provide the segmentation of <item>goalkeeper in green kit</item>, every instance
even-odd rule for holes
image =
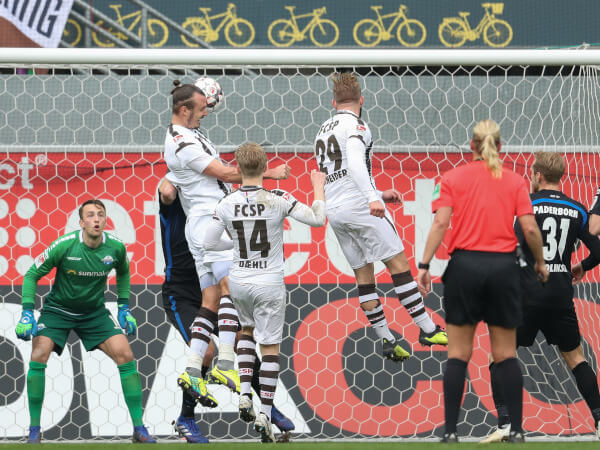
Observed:
[[[133,442],[156,443],[142,423],[142,390],[140,378],[129,343],[121,328],[129,335],[135,335],[137,324],[129,309],[130,279],[129,265],[124,244],[104,231],[106,224],[106,208],[100,200],[87,200],[79,209],[81,230],[61,236],[36,258],[34,264],[25,275],[22,290],[22,316],[16,328],[17,337],[24,340],[33,339],[32,353],[27,376],[27,391],[30,416],[29,443],[39,443],[41,439],[40,419],[45,385],[45,370],[48,359],[53,350],[60,354],[65,346],[68,335],[71,329],[77,334],[88,351],[98,348],[114,360],[118,367],[125,399],[134,425]],[[37,281],[56,267],[56,273],[51,291],[45,298],[43,307],[37,323],[33,313]],[[113,268],[116,272],[118,296],[118,324],[105,306],[104,292],[108,274]]]

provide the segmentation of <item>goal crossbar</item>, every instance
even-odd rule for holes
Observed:
[[[546,65],[550,66],[571,65],[600,65],[600,51],[581,49],[427,49],[420,50],[392,49],[293,49],[205,49],[114,49],[84,48],[80,49],[62,48],[53,49],[45,48],[3,48],[0,52],[0,64],[161,64],[187,64],[213,66],[271,65],[275,66],[296,65],[318,65],[327,66],[348,65],[352,66],[429,65],[446,65],[450,66],[465,65],[493,66],[502,65]]]

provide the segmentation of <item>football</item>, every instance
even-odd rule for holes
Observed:
[[[212,111],[219,105],[223,98],[223,91],[220,84],[214,79],[206,76],[203,76],[195,81],[195,85],[203,91],[207,99],[207,107]]]

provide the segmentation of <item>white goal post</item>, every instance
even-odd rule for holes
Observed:
[[[429,205],[436,180],[443,172],[469,159],[468,145],[475,122],[489,117],[501,124],[504,163],[528,179],[533,152],[541,149],[563,153],[568,165],[562,189],[589,207],[599,184],[600,154],[599,50],[475,50],[251,49],[1,49],[0,53],[0,346],[5,369],[0,374],[0,441],[24,436],[28,423],[25,380],[32,344],[17,340],[13,331],[19,317],[22,278],[35,257],[57,237],[78,227],[77,206],[91,196],[106,202],[110,229],[125,242],[132,264],[132,310],[140,326],[138,336],[131,341],[144,387],[144,419],[151,433],[165,439],[174,437],[169,423],[179,415],[181,396],[175,380],[185,365],[186,346],[165,317],[160,288],[164,271],[156,196],[156,186],[167,170],[162,157],[164,136],[171,117],[169,95],[175,78],[188,83],[207,73],[224,87],[224,105],[201,121],[202,126],[228,162],[234,149],[246,140],[263,144],[272,162],[287,161],[293,172],[289,180],[267,183],[288,190],[301,201],[309,200],[309,171],[316,166],[313,141],[319,126],[332,114],[330,74],[338,70],[358,73],[365,99],[362,115],[374,135],[373,173],[379,189],[394,187],[403,193],[403,205],[389,207],[413,269],[422,252],[432,217]],[[391,330],[413,354],[401,367],[381,358],[379,344],[359,307],[352,273],[329,226],[313,230],[290,220],[285,231],[286,280],[289,296],[275,405],[296,423],[295,439],[398,438],[435,438],[443,432],[442,373],[447,354],[442,347],[427,348],[418,344],[418,328],[395,297],[390,276],[376,264],[378,287]],[[48,364],[42,427],[46,440],[113,439],[130,435],[131,426],[115,366],[99,352],[86,352],[73,335],[61,357],[53,355]],[[524,428],[531,436],[585,439],[594,431],[591,416],[558,352],[540,340],[530,349],[519,349],[524,376]],[[489,433],[496,421],[489,383],[487,329],[478,328],[458,434],[476,439]],[[579,316],[585,354],[595,371],[600,360],[600,274],[594,269],[576,289],[575,305]],[[220,404],[215,410],[197,409],[201,429],[211,439],[257,439],[253,430],[237,419],[237,397],[222,387],[209,385]],[[433,260],[434,292],[424,301],[436,322],[444,326],[440,279],[449,257],[442,249]],[[116,310],[113,278],[107,296],[109,309]],[[37,307],[48,290],[48,279],[41,279]],[[587,254],[579,248],[576,260]]]

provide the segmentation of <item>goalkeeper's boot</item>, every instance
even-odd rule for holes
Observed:
[[[41,427],[39,426],[30,426],[29,429],[29,434],[27,443],[32,444],[37,444],[41,443]]]
[[[498,426],[498,428],[491,434],[484,439],[479,442],[482,444],[499,442],[503,442],[507,441],[510,434],[510,424],[507,424],[503,426]]]
[[[189,443],[198,444],[209,443],[209,440],[201,433],[199,428],[193,416],[189,418],[183,416],[179,416],[177,420],[172,423],[176,432],[182,437]]]
[[[400,362],[406,360],[410,357],[410,353],[403,348],[396,342],[390,342],[386,339],[383,339],[383,357],[391,360],[395,362]]]
[[[206,407],[215,408],[218,404],[216,400],[208,391],[206,385],[206,381],[202,378],[192,376],[186,371],[179,376],[177,381],[182,390],[194,398],[196,402]]]
[[[262,411],[256,419],[254,424],[255,430],[261,434],[261,442],[266,443],[275,443],[276,441],[272,430],[272,426],[268,418]]]
[[[277,443],[285,443],[290,442],[291,436],[291,431],[295,429],[294,423],[273,405],[271,415],[271,423],[277,426],[282,433],[277,437]]]
[[[459,441],[458,437],[457,437],[456,433],[446,433],[440,441],[442,443],[458,443]]]
[[[219,384],[225,385],[232,391],[240,395],[240,378],[237,370],[233,369],[229,370],[222,370],[215,366],[210,373],[209,380],[214,383]]]
[[[132,443],[158,443],[149,433],[144,425],[134,426],[134,430],[132,438]]]
[[[508,437],[507,441],[511,443],[524,443],[525,441],[523,433],[520,431],[511,431]]]
[[[251,397],[247,395],[241,395],[239,401],[239,412],[240,418],[244,421],[248,423],[252,422],[256,419],[256,415],[253,408],[253,402]]]
[[[430,333],[425,333],[422,329],[419,336],[419,343],[426,346],[439,345],[448,345],[448,339],[446,331],[438,325],[437,325],[435,330]]]

